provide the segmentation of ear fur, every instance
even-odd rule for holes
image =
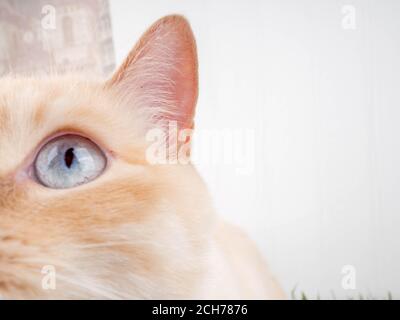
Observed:
[[[169,121],[176,121],[179,129],[192,128],[198,92],[198,66],[195,40],[189,24],[184,17],[177,15],[172,15],[163,18],[154,23],[145,33],[130,53],[120,68],[106,84],[106,87],[116,90],[119,98],[123,103],[131,108],[138,108],[141,114],[145,114],[146,118],[150,126],[167,128]]]

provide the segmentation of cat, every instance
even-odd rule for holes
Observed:
[[[92,80],[77,76],[51,76],[39,78],[8,76],[0,79],[0,297],[6,299],[280,299],[286,296],[269,271],[255,246],[241,230],[222,221],[215,212],[207,189],[193,165],[179,162],[163,164],[149,163],[146,151],[149,147],[148,132],[154,129],[166,132],[167,123],[174,122],[179,130],[192,129],[198,90],[198,66],[195,40],[188,21],[180,15],[170,15],[155,22],[142,37],[121,66],[108,81]],[[190,134],[177,142],[168,138],[163,142],[171,147],[190,146]]]

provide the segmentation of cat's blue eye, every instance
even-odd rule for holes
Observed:
[[[57,189],[61,189],[72,188],[89,182],[97,178],[104,170],[107,162],[106,157],[99,147],[88,139],[79,136],[71,135],[67,135],[56,138],[45,145],[40,151],[36,159],[34,166],[37,179],[46,187]]]

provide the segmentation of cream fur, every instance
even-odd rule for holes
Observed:
[[[163,127],[165,119],[176,119],[181,127],[191,127],[197,96],[197,64],[194,40],[189,25],[181,16],[171,16],[158,21],[144,36],[116,75],[104,85],[101,81],[93,81],[71,76],[67,77],[31,78],[6,77],[0,81],[0,297],[11,299],[36,298],[87,299],[92,298],[119,299],[224,298],[280,298],[284,296],[251,241],[237,229],[222,223],[214,212],[207,189],[192,165],[149,165],[144,157],[147,144],[144,138],[146,130],[155,126]],[[45,188],[36,181],[32,172],[32,164],[41,146],[55,136],[73,132],[91,139],[105,151],[109,160],[107,169],[98,179],[73,189],[55,190]],[[46,264],[56,267],[56,290],[44,290],[41,285],[43,277],[41,270]]]

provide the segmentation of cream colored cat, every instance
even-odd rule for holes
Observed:
[[[145,153],[150,143],[146,137],[150,129],[165,129],[168,121],[176,121],[179,129],[192,128],[198,87],[196,46],[190,27],[185,19],[179,16],[168,16],[155,23],[140,40],[117,73],[105,83],[72,77],[58,77],[38,79],[6,77],[0,80],[0,297],[8,299],[43,298],[81,299],[94,298],[119,299],[228,298],[283,298],[283,294],[266,267],[255,246],[241,231],[220,221],[212,207],[208,192],[195,169],[189,164],[151,164]],[[170,138],[166,143],[174,146]],[[176,142],[177,148],[184,143]]]

